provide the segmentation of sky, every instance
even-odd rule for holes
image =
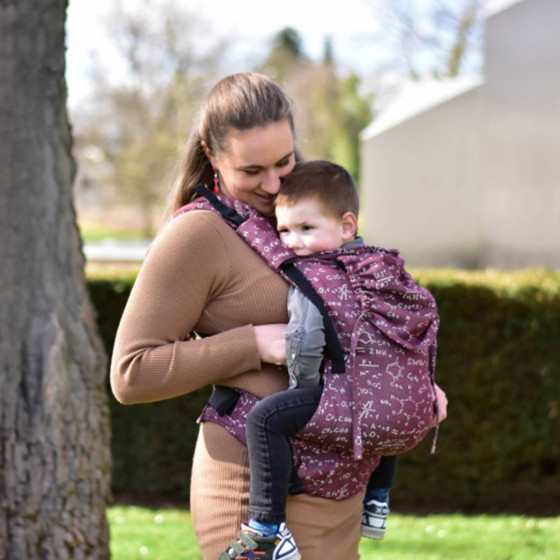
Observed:
[[[280,2],[257,0],[178,0],[208,23],[213,35],[221,37],[234,37],[237,50],[237,57],[241,66],[248,55],[257,52],[266,53],[269,48],[267,42],[280,30],[288,26],[294,27],[302,36],[304,49],[310,57],[319,58],[322,54],[326,35],[331,37],[336,58],[357,72],[366,71],[372,59],[373,36],[381,30],[376,8],[381,0],[349,0],[339,1],[317,0],[284,0]],[[67,78],[69,90],[69,103],[71,107],[86,98],[89,90],[89,78],[94,52],[100,63],[109,68],[114,57],[107,31],[107,18],[117,0],[70,0],[67,18]],[[137,0],[121,0],[125,7],[134,7],[142,4]],[[158,0],[152,0],[150,9],[157,9]],[[248,68],[233,68],[233,72]]]
[[[366,79],[375,76],[380,64],[390,56],[390,48],[386,47],[388,38],[380,13],[384,0],[284,0],[280,2],[261,0],[174,0],[178,5],[199,16],[209,27],[209,40],[232,38],[233,51],[228,51],[230,63],[227,70],[233,72],[251,69],[256,55],[266,55],[270,47],[270,41],[277,32],[288,26],[295,28],[302,35],[304,49],[307,55],[317,59],[322,55],[326,37],[331,38],[337,63]],[[109,15],[119,1],[127,10],[149,5],[148,10],[154,11],[168,0],[70,0],[67,18],[67,76],[70,110],[87,100],[91,87],[91,68],[98,67],[118,78],[124,73],[116,62],[119,58],[109,37]],[[521,0],[483,0],[489,13]],[[423,9],[434,4],[434,0],[412,0],[412,5]],[[391,81],[391,76],[387,74],[384,79]],[[444,0],[451,3],[457,0]]]

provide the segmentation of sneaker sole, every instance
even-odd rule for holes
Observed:
[[[298,550],[296,550],[286,555],[278,556],[273,556],[273,559],[284,560],[300,560],[303,558],[302,557]]]
[[[297,551],[296,552],[286,556],[277,557],[280,559],[278,560],[301,560],[302,558],[301,554]]]
[[[361,526],[361,535],[365,537],[377,540],[382,540],[385,535],[385,529],[378,529],[370,527],[365,526]]]

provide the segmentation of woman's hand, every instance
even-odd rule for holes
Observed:
[[[260,356],[262,362],[285,366],[286,364],[286,350],[285,333],[287,325],[283,323],[278,324],[270,324],[254,326],[255,335]]]
[[[439,417],[440,422],[444,420],[447,416],[447,407],[448,401],[445,392],[435,383],[435,389],[437,406]],[[434,424],[435,426],[435,421]]]

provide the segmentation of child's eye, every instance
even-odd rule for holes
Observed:
[[[247,169],[243,171],[245,172],[245,174],[252,176],[257,175],[259,172],[259,170]]]
[[[305,231],[309,231],[315,228],[311,225],[304,225],[303,227],[302,225],[302,230]]]

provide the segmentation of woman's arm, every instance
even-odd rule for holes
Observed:
[[[201,339],[193,339],[189,337],[199,324],[208,304],[227,292],[230,272],[231,247],[226,246],[218,217],[205,212],[192,212],[170,221],[154,242],[139,273],[119,325],[111,365],[111,385],[117,400],[127,404],[155,401],[170,398],[193,391],[203,386],[247,372],[260,370],[261,359],[254,329],[251,324],[241,324]],[[229,300],[224,299],[223,306],[227,306]]]

